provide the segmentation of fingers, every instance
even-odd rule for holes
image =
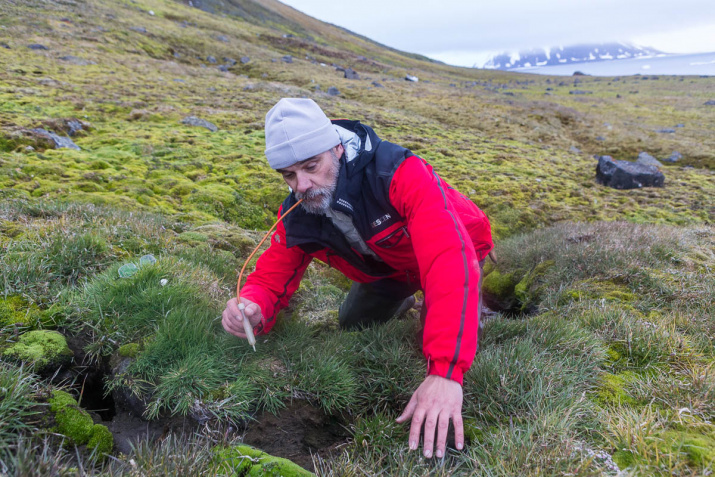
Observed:
[[[418,407],[413,414],[409,437],[409,449],[414,450],[418,449],[422,424],[425,418],[425,413],[424,408]],[[427,438],[427,432],[425,432],[424,453],[425,457],[431,457],[431,441],[428,455]],[[425,422],[425,428],[427,425]]]
[[[440,414],[437,431],[437,437],[435,457],[442,458],[445,454],[447,437],[449,428],[449,422],[450,418],[449,414],[443,412]]]
[[[396,422],[401,423],[405,422],[412,416],[417,405],[417,401],[414,395],[413,395],[408,403],[408,404],[403,412],[396,420]]]
[[[424,456],[431,459],[434,445],[435,429],[438,421],[439,415],[431,412],[427,417],[424,423],[423,452]],[[412,426],[415,427],[415,419],[413,418]],[[420,427],[417,426],[418,438]]]
[[[245,333],[241,319],[230,313],[228,309],[225,309],[222,315],[222,324],[225,330],[229,333],[241,338],[246,338]]]
[[[460,412],[459,414],[453,415],[452,420],[454,426],[455,440],[455,446],[457,450],[462,450],[464,447],[464,439],[463,420]]]

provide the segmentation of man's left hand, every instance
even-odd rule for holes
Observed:
[[[464,437],[462,415],[463,394],[461,385],[457,382],[435,375],[429,375],[414,393],[403,413],[397,419],[398,424],[405,422],[412,417],[409,439],[409,448],[415,451],[418,447],[422,424],[424,423],[424,432],[423,453],[426,458],[432,458],[435,435],[437,430],[437,444],[436,457],[440,458],[445,455],[447,436],[450,418],[453,422],[455,433],[455,445],[458,450],[462,450],[464,443]]]

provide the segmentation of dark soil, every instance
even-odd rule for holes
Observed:
[[[119,411],[110,422],[103,422],[114,435],[114,453],[120,453],[129,454],[133,444],[136,448],[137,443],[144,441],[152,442],[162,438],[171,432],[179,434],[183,432],[189,435],[196,427],[196,423],[192,419],[179,417],[147,421],[138,417],[127,411]]]
[[[325,415],[322,411],[305,401],[294,401],[277,416],[267,413],[259,417],[257,422],[250,423],[243,439],[245,443],[260,449],[267,453],[288,459],[308,470],[314,471],[312,456],[316,454],[325,457],[345,443],[350,434],[346,428],[343,420],[338,417]]]

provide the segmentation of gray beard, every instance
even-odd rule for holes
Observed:
[[[324,213],[330,206],[333,200],[337,184],[340,164],[339,159],[335,153],[331,150],[331,154],[334,160],[332,164],[331,173],[333,180],[331,184],[325,187],[309,189],[305,194],[295,192],[296,200],[305,199],[300,205],[306,212],[319,215]]]

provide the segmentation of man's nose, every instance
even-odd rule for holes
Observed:
[[[308,191],[312,186],[312,182],[307,174],[298,173],[296,176],[297,181],[296,188],[297,192],[302,194]]]

